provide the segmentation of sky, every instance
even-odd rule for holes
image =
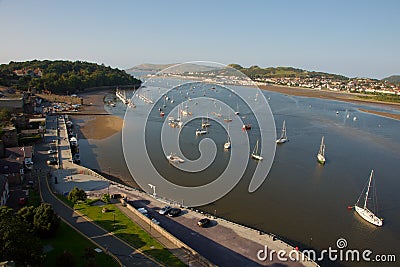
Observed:
[[[215,1],[140,1],[65,0],[54,1],[0,0],[0,64],[35,59],[59,59],[88,61],[122,69],[126,69],[144,63],[174,63],[192,61],[211,61],[225,64],[236,63],[246,67],[257,65],[261,67],[289,66],[308,70],[323,71],[353,77],[381,78],[400,73],[400,1],[394,0],[375,1],[313,0]]]

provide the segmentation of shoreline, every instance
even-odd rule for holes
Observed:
[[[388,107],[389,106],[400,110],[400,103],[392,102],[386,102],[368,99],[364,99],[358,98],[358,94],[352,93],[333,91],[320,90],[298,87],[293,87],[270,85],[262,85],[258,87],[262,90],[270,91],[274,92],[296,96],[308,97],[340,101],[359,104],[362,103]]]

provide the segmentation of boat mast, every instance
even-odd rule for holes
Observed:
[[[365,197],[364,208],[365,210],[367,207],[367,202],[370,189],[372,179],[373,175],[373,170],[371,170],[370,178],[369,181],[368,186]]]
[[[323,156],[324,156],[325,145],[324,144],[324,137],[323,135],[321,142],[320,149],[319,153]]]
[[[287,139],[286,134],[286,129],[285,120],[283,121],[283,125],[281,139]]]

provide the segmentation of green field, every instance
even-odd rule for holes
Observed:
[[[187,266],[180,261],[180,260],[145,231],[126,216],[117,208],[112,203],[104,206],[91,206],[85,203],[80,203],[75,205],[75,210],[76,210],[90,218],[96,223],[108,231],[113,232],[115,235],[131,244],[135,248],[139,249],[146,254],[169,266]],[[102,208],[107,208],[108,212],[102,213]],[[114,223],[114,215],[115,217],[115,226]]]
[[[47,239],[42,239],[43,246],[49,251],[45,254],[46,256],[45,262],[44,266],[57,266],[56,260],[64,251],[68,251],[73,257],[74,266],[88,266],[88,261],[85,259],[84,254],[86,248],[92,251],[96,248],[96,246],[62,221],[61,222],[60,226],[55,236],[51,238]],[[94,266],[102,267],[115,266],[119,266],[119,264],[110,256],[103,253],[104,252],[99,253],[95,252]]]

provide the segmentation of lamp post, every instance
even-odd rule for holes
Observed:
[[[115,209],[113,213],[114,217],[113,215],[114,218],[113,219],[113,228],[115,231]]]
[[[148,184],[151,189],[153,189],[153,196],[155,199],[156,195],[156,186],[151,184]]]
[[[109,170],[108,185],[108,196],[110,196],[110,190],[109,192],[110,188],[110,178],[111,176],[110,171],[111,173],[110,169],[111,169],[109,166],[108,170]]]

